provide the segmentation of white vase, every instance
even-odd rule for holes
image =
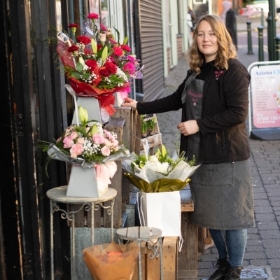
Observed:
[[[104,193],[108,192],[108,184],[105,183],[101,180],[97,180],[96,177],[96,172],[94,167],[90,168],[81,168],[83,167],[77,165],[73,165],[71,171],[70,178],[66,194],[66,196],[75,197],[100,198]]]

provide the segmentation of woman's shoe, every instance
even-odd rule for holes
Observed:
[[[242,267],[238,266],[240,267],[230,267],[228,274],[225,276],[224,280],[239,280],[240,278],[241,273],[242,269]]]
[[[215,269],[216,268],[218,269],[210,276],[208,280],[224,280],[225,276],[228,274],[230,267],[230,266],[226,259],[218,259],[214,265]]]

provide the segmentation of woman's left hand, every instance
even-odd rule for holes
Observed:
[[[177,125],[178,130],[179,128],[180,133],[184,135],[185,136],[191,135],[197,133],[199,130],[199,128],[196,120],[190,120],[181,123]]]

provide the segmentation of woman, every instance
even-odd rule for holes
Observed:
[[[250,77],[246,69],[236,58],[236,51],[231,38],[223,22],[218,16],[206,15],[199,19],[194,32],[194,39],[189,52],[190,68],[186,78],[174,93],[166,97],[150,102],[140,102],[127,98],[123,106],[135,107],[139,114],[160,113],[176,110],[182,108],[182,120],[177,126],[181,134],[181,151],[185,151],[189,159],[196,158],[197,164],[202,164],[194,174],[190,185],[195,207],[191,218],[193,223],[209,229],[219,255],[216,265],[217,270],[210,276],[209,280],[216,280],[223,279],[228,280],[240,278],[247,237],[247,228],[254,226],[253,197],[251,178],[249,170],[249,161],[250,153],[245,122],[248,111],[248,89]]]

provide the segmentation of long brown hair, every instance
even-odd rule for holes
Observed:
[[[188,58],[191,69],[196,72],[200,74],[200,67],[204,62],[204,55],[199,51],[197,43],[198,31],[199,26],[202,21],[205,21],[209,23],[213,31],[217,38],[218,48],[218,52],[214,62],[215,67],[219,69],[228,69],[228,60],[237,56],[236,49],[232,41],[232,39],[223,22],[218,16],[214,15],[205,15],[200,18],[197,23],[195,29],[193,33],[193,41],[188,53]]]

